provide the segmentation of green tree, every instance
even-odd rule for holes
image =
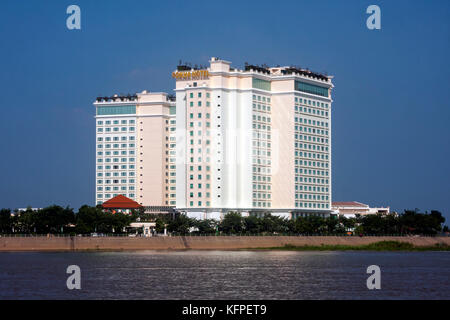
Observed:
[[[243,218],[243,222],[245,231],[250,234],[257,234],[261,232],[261,225],[260,220],[258,217],[251,215],[250,216]]]
[[[300,217],[296,219],[294,229],[296,233],[305,234],[319,234],[326,233],[327,229],[324,218],[323,218],[319,216],[311,216],[307,217]]]
[[[285,233],[289,231],[289,227],[286,219],[276,216],[270,215],[272,214],[268,214],[261,218],[260,221],[261,231],[272,234],[275,233]]]
[[[35,228],[37,233],[60,233],[69,231],[69,225],[75,222],[75,216],[72,208],[67,207],[65,208],[55,205],[54,205],[39,210],[35,212],[31,212],[31,220],[33,223],[33,228]],[[23,214],[26,216],[29,210]]]
[[[29,207],[24,211],[18,212],[17,215],[15,226],[16,232],[23,233],[32,233],[37,232],[36,227],[36,223],[37,217],[36,212],[31,209],[31,207]]]
[[[224,218],[219,225],[219,230],[225,233],[230,233],[232,234],[237,233],[241,233],[243,230],[243,220],[241,214],[237,212],[228,212],[225,216]]]
[[[76,217],[76,232],[81,234],[100,233],[123,233],[125,228],[130,225],[130,223],[136,220],[137,214],[125,214],[120,212],[112,213],[108,211],[104,211],[101,207],[93,207],[85,205],[78,210]]]
[[[12,231],[13,223],[13,219],[11,215],[11,210],[9,209],[1,209],[0,212],[0,232],[3,233],[11,233]]]
[[[86,205],[81,206],[78,211],[76,215],[76,232],[82,234],[87,234],[97,232],[99,232],[102,227],[103,213],[102,209],[99,207],[93,207]]]
[[[399,222],[400,228],[402,233],[415,234],[421,234],[434,235],[442,230],[442,225],[445,221],[445,219],[439,211],[433,210],[429,213],[420,213],[418,209],[414,210],[405,210],[403,214],[399,218]]]
[[[174,219],[170,220],[168,225],[168,229],[170,232],[174,232],[180,234],[185,234],[189,233],[189,229],[194,226],[194,221],[183,214],[178,214]]]
[[[154,219],[154,220],[156,224],[155,229],[157,233],[164,233],[164,230],[167,226],[169,222],[167,215],[165,216],[159,216]]]
[[[198,233],[203,234],[211,234],[215,233],[218,223],[216,220],[212,219],[207,219],[203,220],[195,220],[193,221],[194,227],[198,228]]]

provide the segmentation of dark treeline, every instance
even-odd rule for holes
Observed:
[[[137,221],[156,221],[156,233],[163,233],[164,229],[173,234],[260,234],[306,234],[336,235],[348,233],[370,235],[408,234],[415,235],[434,235],[443,231],[448,231],[448,226],[443,227],[445,219],[439,211],[432,211],[428,213],[421,213],[417,210],[413,211],[407,210],[401,215],[370,215],[354,218],[334,217],[324,218],[317,216],[306,217],[290,220],[270,215],[259,218],[254,216],[242,217],[239,213],[231,212],[226,215],[222,221],[210,220],[198,220],[189,218],[183,215],[147,215],[140,212],[134,212],[130,215],[126,214],[105,212],[99,207],[82,206],[76,214],[70,207],[63,208],[55,205],[35,211],[28,209],[22,212],[15,213],[8,209],[0,209],[0,234],[89,234],[93,233],[116,234],[126,233],[131,222]]]
[[[417,211],[406,210],[402,215],[370,215],[356,218],[334,217],[324,218],[317,216],[304,217],[294,220],[290,220],[270,215],[260,218],[254,216],[242,217],[239,213],[231,212],[227,214],[221,222],[214,220],[206,220],[200,221],[181,215],[173,219],[169,217],[160,217],[156,218],[158,232],[162,231],[166,225],[168,231],[177,234],[195,233],[200,234],[309,234],[336,235],[350,233],[358,234],[382,235],[397,234],[434,235],[443,231],[448,231],[448,227],[441,227],[446,220],[439,211],[431,211],[431,213],[421,213]]]
[[[36,211],[29,209],[14,214],[8,209],[0,209],[0,233],[7,234],[15,233],[22,234],[69,234],[112,233],[123,233],[125,228],[136,219],[136,214],[129,215],[118,213],[113,214],[109,212],[104,212],[101,208],[86,206],[82,206],[75,214],[72,208],[53,205]]]

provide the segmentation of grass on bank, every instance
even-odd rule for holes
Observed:
[[[444,243],[439,243],[432,246],[415,246],[411,243],[395,241],[382,241],[364,245],[325,245],[315,246],[311,245],[297,246],[291,244],[287,244],[282,247],[257,248],[263,250],[275,250],[298,251],[368,251],[450,251],[450,246]]]

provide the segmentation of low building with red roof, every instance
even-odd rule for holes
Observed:
[[[125,213],[129,213],[133,210],[138,210],[142,208],[143,208],[140,204],[122,195],[119,195],[105,202],[101,205],[104,210],[110,211],[114,213],[119,212]]]

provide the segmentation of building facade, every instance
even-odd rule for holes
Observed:
[[[328,216],[331,212],[331,104],[332,78],[295,67],[264,67],[248,65],[242,70],[233,68],[228,61],[212,58],[209,62],[209,67],[195,68],[179,65],[172,75],[175,80],[175,101],[163,93],[143,93],[126,97],[99,97],[96,102],[97,140],[96,202],[99,204],[120,193],[145,206],[171,206],[191,217],[221,219],[228,211],[237,211],[244,215],[262,215],[269,213],[290,218],[314,214]]]
[[[353,218],[357,216],[363,216],[373,214],[380,214],[385,215],[390,214],[390,207],[370,207],[369,205],[365,204],[355,201],[348,201],[346,202],[333,202],[332,205],[333,214],[336,215],[343,216],[347,218]]]
[[[96,204],[100,204],[118,195],[123,195],[137,202],[141,205],[161,207],[175,205],[175,156],[174,152],[175,128],[175,104],[166,93],[149,93],[145,91],[139,94],[125,96],[99,97],[94,104],[96,112]]]
[[[291,217],[313,214],[328,215],[331,211],[331,91],[332,87],[331,78],[304,70],[290,67],[265,68],[247,65],[244,70],[234,69],[229,62],[212,57],[207,70],[194,70],[181,66],[172,75],[176,79],[177,139],[177,163],[176,208],[190,216],[200,218],[219,218],[229,211],[238,211],[245,215],[250,214],[260,215],[269,212],[276,215]]]

